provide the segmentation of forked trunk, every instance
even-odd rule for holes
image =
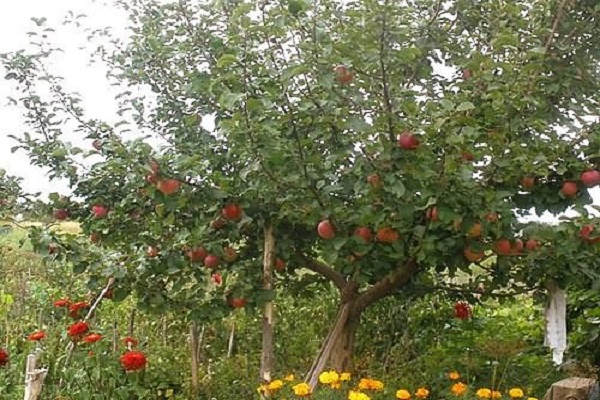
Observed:
[[[338,336],[334,341],[329,359],[329,364],[331,369],[341,372],[351,372],[354,366],[353,361],[355,337],[359,324],[359,319],[352,316],[351,315],[343,326]]]

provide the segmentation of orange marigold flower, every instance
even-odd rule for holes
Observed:
[[[411,395],[409,391],[405,389],[401,389],[396,391],[396,398],[399,400],[409,400],[411,399]]]
[[[28,335],[28,340],[33,341],[39,341],[45,338],[45,334],[43,331],[39,330]]]
[[[71,325],[68,329],[68,335],[72,337],[73,338],[79,338],[83,335],[87,333],[89,330],[89,326],[86,322],[80,321],[82,322],[77,322]]]
[[[144,369],[146,367],[147,361],[145,354],[139,351],[128,351],[120,357],[120,362],[123,368],[127,371],[135,371]]]
[[[0,367],[2,367],[8,364],[9,360],[9,356],[8,352],[4,349],[0,348]]]
[[[91,333],[83,338],[83,341],[87,343],[94,343],[102,339],[104,337],[100,334],[96,333]]]
[[[476,391],[476,396],[479,398],[483,399],[487,399],[491,398],[492,395],[492,391],[490,389],[486,388],[481,388]]]
[[[457,380],[460,379],[460,373],[456,371],[452,371],[448,373],[448,375],[449,379],[453,380]]]
[[[419,387],[415,393],[415,396],[421,399],[424,399],[428,397],[430,393],[428,389],[424,387]]]
[[[465,384],[461,382],[458,382],[451,386],[451,392],[456,396],[461,396],[467,392],[468,386]]]
[[[359,382],[358,386],[359,390],[373,390],[375,391],[382,390],[384,386],[383,382],[377,380],[366,378],[362,378]]]
[[[502,396],[501,392],[496,390],[494,390],[493,392],[492,390],[491,397],[493,399],[500,399]]]
[[[53,302],[54,307],[58,308],[65,307],[69,307],[70,305],[70,300],[67,298],[62,298],[64,299],[59,299]]]

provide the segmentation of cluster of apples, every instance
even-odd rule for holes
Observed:
[[[594,169],[590,169],[582,172],[579,179],[585,188],[592,188],[600,184],[600,171]],[[560,193],[566,198],[572,198],[576,197],[579,190],[578,184],[576,180],[567,180],[562,183]],[[526,190],[532,190],[535,186],[536,182],[535,177],[529,176],[524,176],[521,181],[521,186]]]
[[[354,236],[361,239],[366,243],[371,243],[374,239],[378,242],[389,244],[396,242],[400,237],[399,233],[394,229],[390,227],[382,227],[378,229],[374,236],[371,228],[364,226],[358,226],[354,232]],[[333,224],[330,220],[326,219],[321,221],[317,226],[317,234],[323,239],[330,240],[336,237],[336,230]]]
[[[165,195],[171,195],[175,193],[179,190],[181,186],[181,182],[178,180],[170,178],[159,178],[159,166],[156,161],[152,160],[149,164],[152,171],[146,178],[147,182],[153,185],[161,192]]]

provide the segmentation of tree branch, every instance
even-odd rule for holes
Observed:
[[[385,11],[381,17],[381,31],[379,39],[379,59],[383,89],[383,98],[387,116],[389,140],[393,142],[395,139],[393,121],[393,110],[391,102],[388,78],[387,70],[384,59],[385,49],[385,44],[387,29]],[[386,0],[384,7],[387,7],[388,1]]]
[[[566,3],[570,0],[562,0],[559,5],[557,12],[555,16],[549,37],[547,39],[545,46],[545,53],[548,53],[550,46],[551,46],[558,28],[561,21],[564,16]]]
[[[333,282],[336,287],[341,290],[346,286],[347,282],[344,276],[327,265],[311,257],[302,254],[298,254],[298,256],[302,262],[303,266],[314,272],[319,274]]]

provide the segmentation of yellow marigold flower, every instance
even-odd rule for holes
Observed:
[[[492,399],[500,399],[502,396],[501,392],[494,390],[491,395]]]
[[[415,396],[421,399],[424,399],[428,397],[430,393],[428,389],[424,387],[419,387],[415,393]]]
[[[319,381],[323,384],[331,384],[335,383],[339,381],[339,374],[335,371],[324,371],[326,372],[322,372],[319,376]]]
[[[492,395],[492,391],[490,389],[486,388],[481,388],[476,391],[476,396],[479,398],[483,399],[487,399],[491,398]]]
[[[528,397],[527,400],[539,400],[537,398],[533,397]]]
[[[293,390],[295,395],[302,397],[308,396],[311,394],[311,390],[310,385],[307,385],[309,384],[302,382],[304,383],[300,383],[293,386],[292,389]]]
[[[348,394],[348,400],[370,400],[370,397],[366,394],[361,392],[350,390]]]
[[[383,382],[377,380],[366,378],[362,378],[359,382],[358,388],[361,390],[374,390],[376,391],[381,390],[385,387],[384,386]]]
[[[396,398],[400,400],[409,400],[411,397],[411,395],[409,391],[404,389],[400,389],[396,391]]]
[[[449,379],[454,380],[456,380],[460,379],[461,375],[456,371],[452,371],[448,373],[448,375]]]
[[[284,377],[284,381],[291,382],[295,380],[295,378],[294,374],[290,374]]]
[[[263,385],[265,384],[261,385],[257,388],[257,392],[260,394],[266,394],[268,392],[268,388],[267,385]]]
[[[509,390],[509,396],[512,398],[522,398],[524,395],[522,389],[518,388],[513,388]]]
[[[461,382],[456,382],[458,383],[453,384],[451,388],[451,392],[456,396],[460,396],[463,395],[467,391],[468,387],[467,385]]]
[[[351,374],[347,372],[344,372],[340,374],[340,376],[339,380],[342,381],[349,381],[351,378]]]
[[[273,392],[278,390],[282,388],[283,386],[283,381],[281,380],[274,380],[267,385],[267,388],[268,390]]]

